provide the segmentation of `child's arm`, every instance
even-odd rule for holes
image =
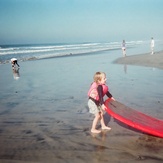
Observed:
[[[108,91],[106,94],[108,97],[115,101],[115,100],[111,93]]]
[[[105,110],[106,107],[104,103],[103,94],[103,89],[102,85],[99,85],[97,88],[98,93],[99,97],[99,103],[101,104],[102,110]]]
[[[99,102],[102,106],[104,104],[103,95],[103,89],[102,85],[98,85],[97,90],[99,97]]]
[[[98,85],[97,89],[99,97],[99,102],[101,105],[103,110],[105,110],[106,106],[104,105],[103,94],[103,89],[102,85]],[[108,96],[108,97],[115,101],[115,100],[109,91],[105,94]]]

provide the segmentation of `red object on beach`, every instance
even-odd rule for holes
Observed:
[[[163,138],[163,121],[152,117],[135,110],[132,109],[116,101],[111,101],[110,103],[110,99],[108,99],[105,101],[106,111],[107,113],[116,119],[127,125],[132,127],[145,133],[155,136]]]

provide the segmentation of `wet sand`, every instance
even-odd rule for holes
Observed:
[[[113,129],[110,131],[103,131],[99,134],[94,134],[90,133],[90,128],[94,117],[88,112],[86,92],[90,82],[78,74],[85,74],[86,61],[88,61],[88,57],[81,57],[50,60],[24,62],[20,63],[20,80],[15,80],[13,79],[10,65],[2,65],[0,70],[1,74],[0,78],[1,90],[0,103],[1,101],[0,116],[0,163],[70,163],[107,163],[121,163],[142,162],[146,163],[163,162],[163,139],[145,134],[121,123],[106,114],[104,115],[105,123]],[[75,70],[68,68],[75,62],[79,63]],[[88,71],[88,76],[92,76],[92,71]],[[55,70],[54,66],[59,67],[59,69]],[[69,87],[72,83],[75,88]],[[64,66],[58,66],[64,63]],[[127,57],[124,59],[131,58],[133,57]],[[93,60],[91,56],[89,60]],[[62,83],[62,81],[66,81],[66,83]],[[141,55],[139,55],[141,61]]]
[[[114,61],[114,63],[121,64],[136,65],[142,66],[153,67],[163,69],[163,51],[159,51],[161,52],[156,52],[152,55],[148,53],[146,54],[142,54],[130,56],[125,57],[121,58],[118,58],[118,59]]]

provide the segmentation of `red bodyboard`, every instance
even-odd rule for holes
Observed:
[[[159,137],[163,138],[163,121],[152,117],[135,110],[132,109],[116,101],[111,101],[110,103],[110,99],[109,99],[105,101],[106,111],[107,113],[116,119],[127,125],[139,130],[145,133]]]

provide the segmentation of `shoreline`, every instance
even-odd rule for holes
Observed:
[[[116,48],[112,49],[107,49],[95,51],[84,52],[76,53],[71,53],[71,52],[69,53],[57,55],[42,57],[32,56],[28,58],[17,58],[19,62],[33,61],[42,60],[57,58],[73,57],[88,56],[93,54],[94,55],[104,52],[105,52],[109,51],[107,52],[115,51],[119,50],[119,48]],[[7,64],[11,63],[10,62],[10,59],[3,61],[0,60],[0,65]]]
[[[152,55],[149,53],[142,54],[138,54],[130,56],[123,57],[119,58],[114,61],[113,62],[113,63],[120,64],[136,65],[138,66],[153,67],[161,69],[163,69],[163,51],[158,51],[160,52],[156,52]]]

